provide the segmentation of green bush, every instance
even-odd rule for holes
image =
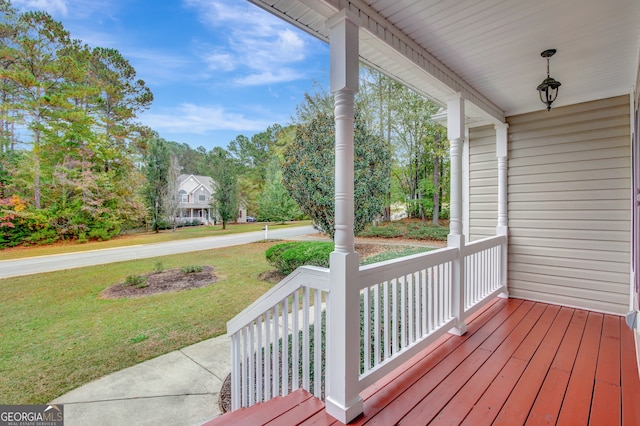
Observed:
[[[449,232],[449,228],[445,226],[434,225],[430,223],[416,222],[388,222],[376,226],[372,225],[367,226],[360,235],[364,237],[383,238],[403,238],[423,240],[432,240],[445,241]]]
[[[322,267],[329,267],[329,257],[334,248],[333,242],[322,242],[314,241],[312,242],[290,242],[275,245],[268,249],[265,254],[267,261],[285,275],[289,274],[299,267],[305,265],[310,265]]]
[[[365,259],[361,260],[361,265],[367,265],[407,256],[433,250],[432,248],[428,247],[403,247],[395,250],[391,250],[376,254]]]
[[[203,270],[203,266],[195,265],[188,265],[181,268],[181,271],[186,274],[191,273],[202,272]]]
[[[143,288],[148,286],[146,276],[142,275],[129,275],[125,278],[123,286],[130,286],[138,288]]]
[[[109,240],[115,236],[119,235],[121,229],[120,225],[116,224],[109,224],[109,226],[101,227],[94,228],[89,231],[89,238],[93,240],[93,239],[101,241]]]
[[[360,236],[365,237],[390,238],[398,238],[404,236],[405,228],[394,223],[386,223],[376,226],[372,225],[368,226],[361,232]]]
[[[449,232],[449,227],[433,226],[423,226],[421,227],[411,227],[407,229],[406,237],[408,238],[424,240],[446,240]]]

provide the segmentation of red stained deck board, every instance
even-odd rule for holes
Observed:
[[[518,323],[530,310],[534,303],[525,301],[521,303],[515,311],[510,315],[500,313],[487,322],[484,326],[474,332],[469,332],[464,336],[450,341],[466,339],[463,345],[459,346],[448,355],[443,354],[442,359],[433,359],[437,364],[417,380],[413,379],[414,383],[401,396],[397,397],[386,406],[384,410],[371,417],[366,416],[366,423],[371,422],[384,425],[391,424],[396,424],[426,395],[430,392],[454,369],[486,340],[496,330],[503,326],[505,322],[510,322]]]
[[[513,328],[512,332],[509,336],[509,345],[505,341],[497,348],[483,365],[457,393],[434,419],[433,424],[459,424],[464,418],[507,362],[517,348],[536,338],[536,333],[531,330],[547,324],[546,329],[551,323],[540,317],[545,307],[544,305],[537,305],[535,309],[531,309],[528,316]],[[558,309],[546,309],[544,315],[553,319]],[[488,345],[485,349],[492,349]],[[484,349],[484,344],[479,348]]]
[[[627,426],[636,425],[640,424],[640,378],[638,372],[638,366],[635,354],[635,345],[633,333],[626,325],[622,325],[621,334],[621,362],[622,372],[621,376],[622,392],[622,425]]]
[[[310,398],[301,403],[265,424],[271,426],[281,425],[286,426],[298,424],[310,418],[315,414],[321,412],[325,412],[325,404],[317,398],[310,397]]]
[[[550,424],[555,424],[566,390],[570,376],[570,372],[574,364],[586,322],[587,316],[587,311],[574,311],[570,322],[561,344],[545,379],[527,420],[527,425]]]
[[[572,370],[565,398],[563,402],[558,420],[558,424],[588,424],[595,377],[595,373],[598,355],[603,319],[603,314],[589,312],[586,325],[578,352],[576,361]]]
[[[620,318],[605,314],[603,323],[598,361],[596,370],[593,396],[590,419],[590,424],[620,424],[621,393],[620,386]]]
[[[463,337],[445,337],[421,353],[423,358],[415,357],[364,393],[364,415],[355,420],[352,425],[372,424],[391,425],[399,423],[425,424],[444,406],[433,423],[458,424],[469,410],[462,424],[477,426],[494,424],[498,413],[529,413],[525,424],[591,425],[640,425],[640,389],[633,334],[619,317],[562,307],[550,325],[549,320],[559,308],[548,305],[514,300],[498,300],[469,324],[469,332]],[[205,425],[297,425],[338,426],[343,425],[325,412],[323,403],[306,392],[299,390],[289,395],[218,417]],[[523,424],[521,415],[508,416],[509,424]],[[537,320],[531,321],[537,314],[538,304],[546,310]],[[507,407],[518,400],[523,405],[510,412]],[[493,351],[493,338],[499,335],[503,340]],[[527,328],[530,321],[536,325]]]
[[[586,324],[588,315],[588,311],[580,310],[576,310],[573,315],[560,347],[553,362],[552,367],[567,372],[571,372],[576,359],[577,354],[582,338]]]
[[[454,345],[462,344],[464,340],[458,339],[452,334],[445,334],[438,339],[433,343],[410,359],[405,364],[370,386],[361,393],[361,397],[365,400],[378,398],[374,395],[381,390],[386,390],[386,386],[395,381],[401,376],[406,373],[410,366],[420,363],[426,357],[437,349],[451,339],[459,340]],[[499,312],[505,310],[509,312],[515,311],[522,301],[514,300],[509,301],[508,299],[496,297],[485,306],[467,318],[468,328],[467,338]]]
[[[446,404],[461,388],[469,379],[485,362],[489,357],[491,352],[479,348],[468,357],[443,381],[431,392],[416,405],[399,423],[401,425],[416,425],[422,422],[427,423],[431,421],[441,410]]]
[[[232,425],[237,426],[248,426],[263,425],[269,422],[312,397],[313,396],[301,388],[285,397],[277,397],[263,403],[259,403],[247,408],[236,410],[213,419],[202,426]]]
[[[596,381],[593,394],[593,399],[589,422],[590,425],[613,425],[620,424],[621,418],[620,386],[601,381]]]
[[[572,310],[563,308],[558,313],[554,320],[539,341],[539,345],[529,359],[523,357],[523,361],[530,361],[513,391],[503,406],[494,424],[503,425],[524,424],[532,407],[561,343],[571,319]],[[514,355],[529,355],[529,348],[523,352],[517,351]]]
[[[415,358],[416,362],[411,364],[408,368],[404,366],[394,371],[390,378],[384,380],[385,385],[380,389],[382,381],[376,383],[371,387],[376,387],[379,392],[371,393],[369,397],[365,397],[364,416],[356,420],[355,425],[363,424],[389,404],[403,392],[416,382],[425,373],[468,339],[473,334],[483,327],[495,328],[515,311],[516,311],[523,301],[500,299],[488,309],[484,311],[482,316],[478,316],[469,324],[468,333],[460,337],[448,335],[446,341],[434,350],[429,350],[431,347],[423,351]]]
[[[511,344],[504,342],[498,347],[488,360],[473,376],[438,415],[432,424],[460,424],[487,388],[488,385],[493,381],[517,348],[530,345],[529,341],[536,340],[537,332],[531,332],[532,327],[527,322],[523,321],[513,329],[513,333],[509,337]],[[550,318],[555,315],[557,309],[547,309],[544,314]],[[542,324],[549,323],[544,318],[540,318],[540,321],[534,322],[536,330]]]
[[[620,317],[615,317],[611,315],[605,315],[603,324],[600,347],[598,358],[598,363],[595,377],[596,381],[601,381],[620,386]]]
[[[565,393],[570,375],[568,372],[553,368],[548,373],[526,421],[525,425],[542,425],[546,424],[555,425]]]
[[[525,368],[527,363],[521,359],[511,358],[510,359],[494,381],[490,385],[487,390],[469,413],[461,424],[471,426],[487,425],[491,424],[497,415]]]
[[[322,410],[311,417],[304,422],[304,426],[329,426],[333,425],[338,426],[343,425],[342,423],[338,422],[335,418],[330,415],[324,410]]]

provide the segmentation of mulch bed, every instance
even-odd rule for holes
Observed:
[[[198,288],[207,286],[216,282],[217,278],[214,273],[214,268],[211,266],[204,266],[202,272],[195,272],[185,273],[180,268],[156,272],[145,275],[147,279],[147,287],[126,286],[122,282],[107,288],[101,292],[100,297],[107,299],[116,299],[142,297],[154,294]]]

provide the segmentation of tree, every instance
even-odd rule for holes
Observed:
[[[258,199],[264,188],[268,166],[271,159],[274,155],[275,148],[282,129],[281,125],[273,124],[264,131],[254,134],[250,139],[241,134],[229,143],[228,150],[236,162],[238,175],[238,189],[244,201],[247,205],[247,209],[252,211],[258,209]]]
[[[401,168],[396,176],[404,190],[408,200],[409,216],[414,217],[421,217],[424,221],[427,213],[436,208],[431,204],[435,201],[440,203],[439,195],[435,200],[433,195],[434,191],[439,193],[440,185],[434,178],[434,165],[438,173],[444,159],[440,142],[443,130],[441,125],[433,121],[432,116],[438,110],[438,106],[412,91],[401,86],[394,99],[395,118],[392,125],[393,129],[393,141],[397,160]]]
[[[282,222],[295,219],[303,215],[300,209],[293,198],[289,194],[283,183],[283,175],[279,159],[273,158],[268,167],[264,189],[260,197],[259,208],[260,206],[258,217],[260,221],[278,222]]]
[[[16,85],[6,76],[7,70],[15,64],[16,59],[15,50],[17,46],[17,38],[19,34],[18,25],[18,13],[7,0],[0,0],[0,69],[2,69],[3,76],[0,80],[0,152],[5,159],[8,153],[13,151],[17,142],[15,127],[16,123],[20,120],[19,112],[12,107],[15,103],[18,95]],[[5,184],[4,175],[0,177],[0,184]]]
[[[215,192],[212,198],[212,206],[221,220],[224,230],[228,223],[236,220],[239,206],[238,197],[237,180],[236,167],[233,160],[227,151],[219,147],[215,147],[209,154],[211,171],[210,173],[215,185]]]
[[[163,201],[165,217],[167,222],[172,224],[172,230],[175,231],[177,225],[176,220],[178,215],[180,199],[179,192],[179,184],[178,179],[180,175],[180,166],[177,157],[170,153],[169,160],[169,166],[167,172],[167,185],[163,195],[164,201]]]
[[[283,171],[285,185],[290,194],[297,202],[303,212],[312,218],[316,226],[333,238],[335,230],[334,176],[335,162],[334,142],[335,138],[335,125],[333,116],[322,112],[309,122],[297,126],[295,140],[285,149]],[[367,129],[362,119],[356,114],[354,134],[354,195],[355,213],[354,230],[356,234],[363,230],[365,225],[383,212],[384,200],[389,188],[389,169],[391,165],[391,154],[388,146],[384,140]]]
[[[129,142],[134,139],[139,127],[132,121],[138,112],[146,110],[153,101],[153,94],[142,79],[136,79],[136,71],[117,49],[96,47],[90,52],[89,71],[86,76],[88,84],[95,88],[93,95],[88,101],[88,108],[95,117],[96,121],[102,129],[100,144],[94,148],[100,160],[100,166],[107,170],[114,165],[118,164],[121,157],[129,151]]]
[[[40,166],[42,138],[52,112],[55,108],[64,108],[69,101],[63,94],[65,78],[73,69],[73,60],[65,54],[71,43],[69,34],[62,25],[43,12],[28,12],[20,15],[15,28],[20,29],[18,34],[13,40],[15,44],[3,52],[12,58],[12,65],[0,70],[0,77],[4,80],[10,81],[15,88],[16,97],[10,108],[20,112],[32,134],[33,170],[34,175],[33,184],[34,204],[36,208],[41,208],[41,183]]]
[[[170,155],[167,142],[160,138],[155,138],[149,141],[145,167],[146,185],[144,192],[151,218],[151,226],[155,233],[159,232],[161,223],[166,207],[164,204],[168,183],[170,165]]]

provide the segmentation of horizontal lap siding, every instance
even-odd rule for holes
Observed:
[[[496,146],[496,134],[493,126],[482,127],[470,129],[469,134],[469,222],[469,239],[472,241],[488,237],[494,236],[497,224],[497,169]]]
[[[509,118],[509,169],[508,173],[509,245],[509,291],[512,296],[622,314],[628,310],[629,296],[630,229],[630,130],[628,97],[623,96],[598,101],[516,116]]]

